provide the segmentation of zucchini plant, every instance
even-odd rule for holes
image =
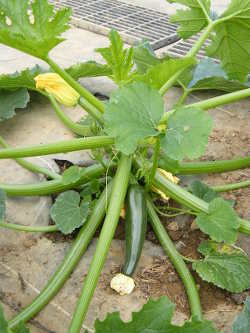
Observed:
[[[188,7],[177,11],[171,21],[179,24],[178,34],[185,39],[199,33],[197,41],[184,58],[176,58],[166,55],[162,58],[157,58],[146,40],[133,47],[126,48],[116,30],[110,30],[110,46],[98,50],[106,63],[85,62],[63,69],[49,56],[50,51],[64,40],[60,35],[69,28],[71,9],[56,10],[45,0],[0,0],[0,43],[36,57],[49,65],[49,71],[39,66],[10,74],[0,75],[0,120],[4,121],[14,116],[16,108],[25,108],[30,100],[30,91],[36,91],[49,100],[59,119],[79,137],[46,145],[12,148],[1,138],[0,159],[12,158],[23,167],[46,176],[47,180],[38,184],[18,185],[0,183],[0,227],[26,232],[60,232],[67,234],[80,229],[72,247],[59,267],[37,298],[17,315],[7,322],[0,307],[0,329],[2,333],[29,331],[24,325],[48,304],[64,284],[85,252],[99,225],[103,224],[92,261],[81,292],[68,332],[76,333],[80,331],[111,244],[125,202],[127,233],[127,256],[124,274],[131,275],[135,269],[143,244],[148,219],[161,245],[183,281],[190,304],[191,318],[181,327],[171,324],[174,306],[165,296],[156,301],[151,300],[127,323],[122,322],[117,314],[108,315],[104,322],[96,321],[95,328],[96,332],[188,332],[207,333],[218,332],[212,323],[203,319],[199,296],[195,283],[185,261],[192,262],[192,268],[203,279],[231,292],[240,292],[250,288],[250,262],[246,254],[235,246],[239,233],[250,234],[250,222],[238,216],[231,204],[217,194],[221,192],[249,186],[249,181],[212,188],[200,183],[193,184],[189,190],[178,184],[176,175],[225,172],[250,167],[250,156],[236,158],[224,161],[198,162],[193,161],[205,153],[213,122],[206,110],[250,97],[250,89],[248,75],[250,68],[250,45],[247,41],[250,33],[250,0],[232,0],[227,10],[219,17],[212,13],[209,0],[168,0]],[[209,239],[198,246],[202,259],[196,260],[182,257],[175,248],[158,216],[154,200],[159,197],[166,201],[170,199],[181,205],[180,210],[194,216],[197,225]],[[5,196],[35,196],[58,194],[51,211],[51,217],[55,224],[47,227],[33,227],[17,225],[5,221]],[[95,164],[84,169],[73,165],[61,175],[26,161],[24,157],[45,155],[91,149]],[[78,79],[87,76],[107,76],[118,85],[106,104],[99,100],[79,83]],[[164,112],[163,96],[175,85],[183,87],[183,95],[171,111]],[[218,89],[222,95],[192,104],[186,104],[187,95],[195,90]],[[71,106],[78,104],[88,113],[88,117],[75,124],[61,109],[60,104]],[[196,55],[209,38],[210,44],[206,51],[208,58],[199,62]],[[238,320],[234,326],[234,333],[242,332]],[[247,316],[249,300],[242,318]]]

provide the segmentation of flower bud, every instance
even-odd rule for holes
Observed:
[[[44,90],[49,94],[50,94],[60,103],[67,106],[72,106],[76,105],[80,97],[80,95],[63,79],[57,74],[55,73],[47,73],[43,74],[39,74],[39,75],[35,77],[36,87],[37,89]]]

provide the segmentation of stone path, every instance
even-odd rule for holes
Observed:
[[[70,245],[60,237],[56,240],[39,235],[17,233],[6,230],[0,230],[0,299],[3,304],[9,318],[22,308],[29,304],[40,291],[63,258]],[[18,146],[53,142],[73,138],[73,136],[57,118],[48,103],[42,99],[38,98],[31,103],[25,111],[19,111],[17,116],[5,123],[0,123],[0,133],[11,146]],[[93,242],[69,281],[51,304],[46,307],[30,324],[31,333],[66,333],[77,299],[93,253],[95,242]],[[93,328],[94,319],[98,317],[103,318],[107,312],[120,310],[124,319],[129,319],[131,311],[139,309],[146,299],[145,291],[138,289],[130,296],[119,298],[109,287],[109,281],[113,272],[121,265],[123,256],[123,242],[116,240],[112,243],[111,250],[88,314],[85,325],[89,328]],[[250,108],[249,100],[211,112],[215,122],[215,134],[223,133],[233,141],[229,142],[222,135],[216,136],[222,140],[212,140],[206,156],[214,158],[232,157],[238,155],[238,145],[235,137],[241,135],[246,137],[246,143],[240,153],[244,155],[250,152],[249,136],[250,124],[249,114]],[[62,66],[68,66],[78,61],[93,60],[100,60],[99,56],[92,51],[96,48],[109,44],[107,38],[90,32],[73,28],[64,35],[68,39],[53,51],[52,56]],[[39,198],[8,198],[7,205],[7,220],[11,222],[30,225],[47,225],[49,221],[49,210],[52,202],[48,196]],[[0,73],[11,72],[35,65],[38,61],[33,58],[0,45]],[[31,183],[43,181],[42,177],[34,175],[18,166],[15,162],[1,160],[0,165],[0,181],[8,183]],[[230,303],[207,313],[206,317],[216,320],[217,324],[224,328],[224,333],[231,333],[231,324],[239,308]],[[156,260],[163,260],[165,265],[169,265],[161,248],[146,241],[139,270],[147,269]],[[53,161],[54,157],[70,160],[74,163],[78,163],[88,158],[88,154],[79,152],[32,159],[35,163],[40,163],[53,169],[58,168]],[[83,79],[82,84],[93,92],[100,92],[108,95],[115,87],[110,80],[102,78]],[[126,0],[128,2],[136,3],[160,10],[170,12],[175,8],[162,0],[154,1]],[[174,89],[166,97],[166,107],[170,108],[180,95],[179,89]],[[75,120],[80,119],[84,114],[81,108],[68,109],[64,111]],[[246,218],[249,212],[247,203],[240,197],[239,209]],[[176,322],[182,322],[187,316],[181,313],[176,313],[175,318]],[[190,101],[204,98],[211,93],[190,96]],[[249,251],[249,241],[241,238],[242,246]],[[216,8],[222,10],[224,1],[214,1]],[[207,178],[208,182],[222,182],[224,178]],[[235,122],[240,127],[240,135],[235,128]],[[249,173],[244,170],[244,176]],[[235,175],[241,177],[240,172]]]

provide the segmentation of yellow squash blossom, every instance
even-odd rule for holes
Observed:
[[[37,89],[44,90],[49,94],[50,94],[60,103],[67,106],[72,106],[76,105],[80,97],[80,95],[63,79],[58,74],[54,73],[47,73],[43,74],[39,74],[39,75],[35,77],[36,87]]]

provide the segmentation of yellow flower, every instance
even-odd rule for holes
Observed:
[[[160,168],[156,169],[168,180],[176,184],[178,184],[179,180],[180,179],[176,177],[171,173],[166,171],[166,170]],[[164,193],[160,190],[153,186],[152,185],[152,190],[156,193],[160,195],[163,200],[168,201],[169,199],[169,197]]]
[[[35,77],[36,87],[37,89],[44,90],[49,94],[50,94],[59,102],[67,106],[72,106],[76,105],[80,97],[80,95],[63,79],[57,74],[55,73],[44,73],[46,74],[41,74]]]

